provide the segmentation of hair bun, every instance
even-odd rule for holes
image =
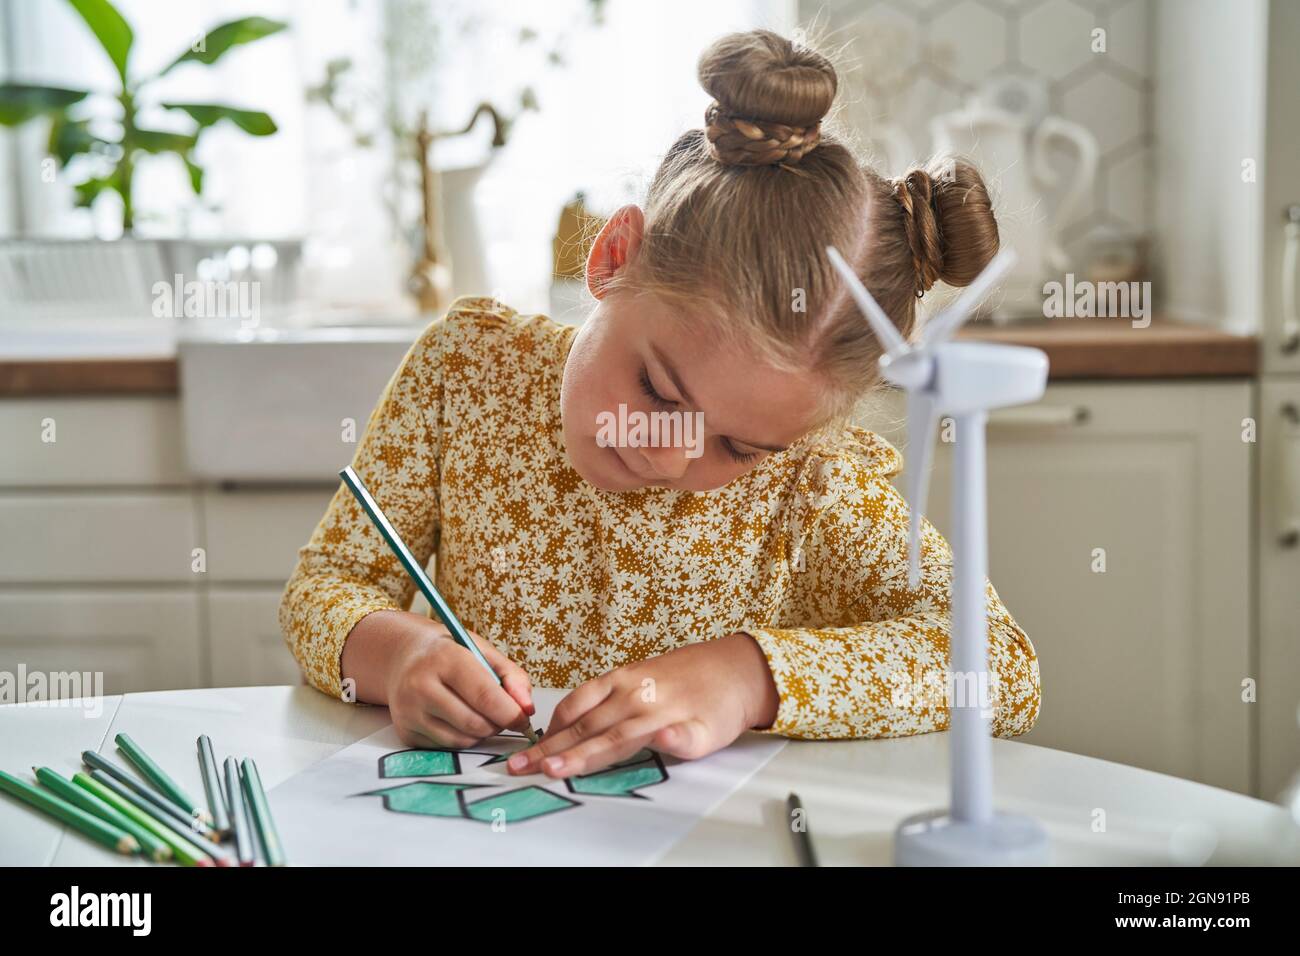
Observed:
[[[768,165],[778,163],[796,164],[819,144],[821,122],[829,110],[837,90],[837,76],[831,61],[805,45],[797,45],[772,31],[758,30],[729,34],[718,39],[701,56],[698,68],[699,83],[715,99],[705,112],[706,134],[711,155],[720,162],[737,165]]]
[[[915,270],[915,295],[919,298],[939,280],[956,287],[968,285],[992,259],[999,247],[999,234],[987,189],[977,169],[970,163],[950,157],[935,157],[923,168],[913,168],[892,182],[895,197],[903,209],[903,227]]]

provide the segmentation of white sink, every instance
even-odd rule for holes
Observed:
[[[189,468],[198,479],[233,482],[336,482],[338,472],[351,461],[375,404],[412,343],[427,326],[428,318],[385,324],[350,324],[338,317],[331,325],[243,328],[222,324],[188,328],[178,343],[181,404]]]

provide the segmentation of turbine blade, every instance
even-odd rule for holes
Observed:
[[[866,318],[876,336],[884,347],[886,355],[893,357],[908,351],[909,347],[901,334],[835,247],[827,245],[826,250],[830,261],[841,277],[859,308]]]
[[[936,345],[951,338],[956,332],[974,313],[996,284],[1016,262],[1017,256],[1010,247],[1002,247],[984,269],[958,296],[956,300],[927,323],[921,334],[921,344],[926,345]]]

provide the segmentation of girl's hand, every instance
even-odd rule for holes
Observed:
[[[536,711],[531,699],[531,684],[525,672],[484,639],[471,631],[471,636],[495,672],[503,678],[500,686],[468,650],[456,643],[444,626],[420,615],[411,615],[419,620],[402,622],[411,629],[396,649],[389,667],[386,694],[390,715],[402,741],[409,746],[467,748],[507,727],[524,731],[528,717]]]
[[[662,753],[686,759],[698,758],[726,746],[748,729],[772,725],[780,701],[764,656],[754,640],[742,632],[716,640],[689,645],[639,663],[622,667],[577,687],[557,706],[543,741],[511,757],[507,764],[510,774],[543,772],[552,778],[588,774],[625,758],[648,746]]]

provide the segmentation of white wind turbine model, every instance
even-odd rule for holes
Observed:
[[[953,416],[956,428],[952,543],[954,558],[951,611],[951,664],[954,692],[950,707],[951,807],[927,812],[906,819],[897,827],[894,858],[897,865],[1031,865],[1047,863],[1049,846],[1045,830],[1032,818],[995,812],[992,805],[991,713],[980,699],[988,681],[986,596],[987,546],[985,429],[989,410],[1033,402],[1044,395],[1048,364],[1046,353],[1034,348],[950,340],[1015,260],[1013,251],[1004,247],[956,300],[927,323],[916,345],[909,345],[836,249],[828,245],[827,253],[885,350],[879,365],[885,379],[906,390],[910,460],[905,464],[907,496],[910,504],[909,579],[912,588],[919,584],[920,533],[933,448],[941,415]]]

